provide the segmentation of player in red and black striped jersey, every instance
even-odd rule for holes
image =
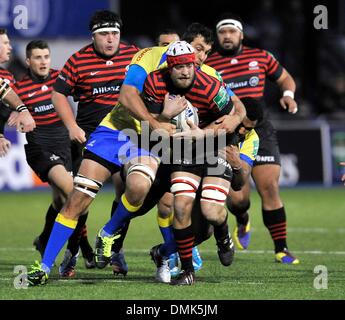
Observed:
[[[230,13],[225,13],[219,19],[216,26],[218,41],[218,49],[205,62],[216,69],[230,88],[241,98],[246,96],[263,100],[266,79],[275,82],[283,92],[283,96],[280,100],[281,106],[289,112],[293,114],[297,112],[297,105],[294,96],[296,86],[293,79],[286,69],[281,66],[271,53],[261,49],[244,46],[242,42],[244,37],[242,19]],[[269,121],[266,110],[263,120],[255,127],[260,139],[260,145],[252,172],[252,176],[262,200],[262,210],[264,223],[269,230],[275,246],[275,261],[289,264],[296,264],[300,262],[289,253],[286,241],[286,221],[285,210],[279,194],[280,159],[278,143],[275,130]],[[250,234],[249,217],[247,211],[250,205],[249,198],[250,187],[248,181],[245,187],[247,198],[240,200],[233,197],[230,206],[230,210],[237,218],[237,227],[234,234],[240,249],[244,249],[248,246]]]
[[[194,269],[192,261],[192,248],[194,244],[195,237],[191,222],[191,213],[197,190],[202,178],[201,211],[212,225],[223,226],[218,234],[217,245],[225,251],[220,256],[221,262],[225,265],[231,265],[233,254],[233,245],[229,234],[226,220],[227,216],[224,205],[229,190],[232,173],[230,165],[227,166],[226,160],[222,159],[224,163],[224,169],[221,173],[209,174],[205,160],[201,164],[194,159],[200,154],[194,155],[190,158],[184,153],[181,159],[176,159],[173,150],[173,159],[180,160],[177,165],[172,165],[171,186],[171,191],[174,195],[173,232],[181,262],[183,273],[169,283],[176,285],[190,285],[194,283]],[[199,117],[199,126],[203,128],[223,116],[229,115],[237,98],[228,94],[223,83],[201,71],[194,68],[195,55],[193,47],[183,40],[171,44],[167,51],[167,57],[168,69],[163,69],[150,73],[145,82],[143,94],[143,99],[150,113],[161,113],[163,108],[166,94],[178,95],[183,96],[197,109]],[[217,150],[212,150],[213,154]]]
[[[54,86],[52,97],[53,103],[59,115],[69,131],[69,136],[72,142],[73,173],[77,174],[82,158],[82,150],[89,135],[93,132],[105,115],[109,113],[118,101],[119,93],[128,67],[133,57],[140,50],[135,46],[120,42],[120,30],[122,26],[121,18],[116,14],[106,9],[95,13],[90,21],[89,28],[92,33],[92,43],[79,50],[70,57],[61,71]],[[76,120],[66,97],[71,95],[78,103]],[[83,235],[80,244],[84,256],[92,249]],[[113,179],[115,186],[120,182],[119,175],[115,175]],[[78,247],[76,246],[73,254],[76,255]],[[87,214],[81,217],[86,220]],[[118,204],[114,200],[113,207]],[[83,234],[86,234],[84,229]]]
[[[35,130],[26,134],[27,143],[25,147],[26,158],[28,163],[35,173],[40,177],[41,181],[49,183],[52,189],[53,200],[46,214],[45,225],[41,234],[35,239],[34,244],[37,250],[43,255],[54,222],[57,215],[73,188],[73,179],[71,174],[72,168],[72,162],[69,137],[68,132],[62,121],[59,117],[52,103],[51,96],[53,86],[60,71],[50,69],[51,59],[50,50],[48,45],[45,41],[39,40],[34,40],[29,43],[26,48],[26,62],[28,66],[28,71],[22,80],[15,83],[15,90],[18,95],[25,103],[36,123]],[[69,277],[75,270],[69,269]],[[70,242],[68,248],[72,245]]]
[[[33,130],[35,126],[34,121],[23,103],[15,93],[13,87],[15,80],[12,74],[6,70],[0,67],[0,157],[5,156],[9,150],[11,143],[4,136],[4,128],[6,121],[11,126],[17,126],[17,130],[23,132],[28,132]],[[0,28],[0,64],[4,63],[9,61],[12,49],[7,33],[7,29]],[[20,112],[13,112],[14,109]]]

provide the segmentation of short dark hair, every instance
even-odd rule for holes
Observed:
[[[121,29],[122,25],[122,21],[119,15],[111,11],[107,10],[98,10],[100,11],[96,11],[92,17],[89,23],[89,30],[92,31],[93,26],[100,23],[113,22],[117,22],[120,26]]]
[[[214,41],[213,34],[212,30],[205,26],[199,23],[196,22],[189,25],[186,30],[181,39],[189,43],[191,43],[198,35],[202,36],[207,44],[213,45]]]
[[[171,28],[164,28],[166,29],[162,29],[159,33],[158,31],[156,38],[156,43],[160,42],[159,41],[159,37],[162,35],[166,35],[177,34],[180,38],[180,35],[175,29]]]
[[[32,50],[35,49],[48,49],[50,52],[50,50],[49,46],[47,42],[43,40],[34,40],[30,42],[29,42],[26,47],[26,58],[30,58],[32,53]]]
[[[5,34],[7,34],[7,29],[4,28],[0,28],[0,35]]]
[[[249,120],[254,121],[261,121],[263,118],[263,104],[261,100],[250,97],[245,97],[240,99],[243,104],[244,104],[246,111],[246,115]]]
[[[225,12],[221,14],[217,19],[215,23],[216,26],[221,20],[227,19],[231,19],[236,20],[240,22],[241,22],[242,25],[244,25],[244,23],[241,17],[233,13],[229,12]]]

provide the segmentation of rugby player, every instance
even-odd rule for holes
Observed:
[[[117,102],[121,85],[125,76],[126,69],[134,54],[139,50],[134,46],[120,42],[120,32],[122,25],[122,19],[116,14],[107,10],[96,11],[90,21],[89,28],[92,34],[92,43],[84,47],[70,57],[61,71],[53,87],[52,100],[58,114],[67,128],[71,142],[73,174],[77,174],[82,158],[82,150],[87,139],[107,113],[111,110]],[[94,268],[93,251],[87,239],[86,221],[88,212],[80,217],[75,231],[69,241],[65,257],[70,257],[70,261],[65,260],[63,273],[72,275],[71,270],[75,269],[80,241],[80,246],[87,268]],[[78,103],[76,120],[67,98],[71,95]],[[54,210],[49,218],[51,228],[59,211]],[[116,184],[116,176],[112,180]]]
[[[41,234],[35,239],[34,244],[42,257],[56,216],[55,212],[59,212],[68,195],[73,190],[72,163],[70,145],[68,131],[57,114],[51,100],[52,87],[55,82],[58,75],[59,71],[50,68],[51,62],[51,56],[50,49],[47,42],[40,40],[32,40],[26,47],[26,62],[28,69],[26,76],[20,81],[15,83],[15,91],[28,108],[36,123],[36,127],[34,131],[26,134],[27,143],[25,147],[26,158],[29,165],[41,180],[43,182],[48,182],[52,190],[52,202],[47,211],[44,228]],[[64,261],[60,267],[60,275],[70,277],[74,275],[74,268],[64,268],[65,261],[71,259],[71,252],[67,249]]]
[[[224,164],[224,169],[222,173],[213,176],[205,175],[206,163],[196,164],[193,156],[192,160],[184,154],[179,165],[172,165],[171,190],[174,195],[174,206],[173,229],[174,237],[177,245],[183,272],[177,279],[172,280],[170,284],[192,284],[194,280],[194,268],[192,262],[192,248],[194,244],[194,235],[191,225],[191,212],[195,196],[203,177],[201,204],[202,212],[212,224],[220,225],[225,224],[226,212],[224,206],[230,185],[231,168],[226,165],[226,161],[218,162]],[[221,82],[210,76],[200,71],[195,71],[195,58],[193,47],[185,42],[181,41],[172,44],[167,51],[168,70],[160,70],[150,73],[145,83],[144,98],[149,109],[156,110],[162,105],[166,93],[183,95],[197,108],[201,127],[205,127],[210,122],[224,115],[228,115],[232,109],[234,97],[230,98]],[[221,247],[221,258],[225,265],[231,265],[233,252],[231,240],[226,227],[216,243]],[[156,253],[152,253],[154,258]]]
[[[220,73],[227,84],[240,98],[247,97],[257,98],[263,101],[266,78],[276,83],[282,91],[281,106],[293,115],[298,110],[294,95],[296,88],[295,82],[286,69],[282,67],[272,54],[262,49],[252,48],[243,45],[244,34],[242,18],[230,13],[224,13],[219,19],[216,25],[216,29],[218,41],[218,50],[210,55],[206,62]],[[279,194],[280,159],[278,143],[275,130],[268,118],[266,109],[263,120],[257,125],[256,130],[260,138],[260,147],[251,173],[262,201],[262,212],[264,224],[268,229],[274,243],[275,251],[275,261],[286,264],[298,264],[299,260],[289,252],[286,240],[286,218],[285,209]],[[248,180],[244,187],[247,195],[238,202],[234,197],[228,205],[230,211],[237,217],[237,227],[234,232],[234,239],[240,249],[245,249],[249,246],[250,234],[250,225],[248,211],[250,204],[249,196],[250,188]]]
[[[232,172],[231,186],[228,197],[241,196],[241,189],[247,179],[249,179],[252,166],[256,156],[259,144],[259,139],[254,129],[258,121],[262,116],[261,108],[256,100],[251,98],[245,98],[241,100],[245,106],[247,115],[241,124],[237,127],[235,139],[232,139],[231,144],[226,147],[226,159],[231,166]],[[219,239],[221,234],[227,231],[226,224],[212,225],[202,213],[201,203],[202,195],[202,191],[198,190],[196,194],[196,199],[192,211],[191,227],[194,232],[195,237],[194,244],[199,244],[208,239],[214,233],[216,239]],[[157,265],[161,264],[163,257],[161,253],[167,255],[171,254],[176,249],[174,238],[169,246],[166,242],[152,248],[151,252]],[[232,258],[233,256],[225,256],[218,251],[221,262],[224,262],[224,258]],[[163,180],[165,178],[158,175],[158,179]],[[182,281],[182,284],[192,284],[192,282],[188,283]],[[227,263],[232,262],[229,259]]]

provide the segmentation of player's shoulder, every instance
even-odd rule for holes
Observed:
[[[0,68],[0,78],[6,79],[12,82],[14,81],[14,77],[12,73],[5,69],[1,67]]]
[[[157,60],[161,58],[167,50],[167,47],[146,47],[148,48],[144,48],[139,51],[134,58],[132,63],[137,64],[139,64],[147,60]]]
[[[139,48],[135,45],[127,43],[128,42],[121,41],[119,45],[119,49],[117,53],[114,57],[114,59],[124,59],[122,58],[132,59],[135,54],[140,51],[140,48]]]
[[[60,72],[60,70],[51,68],[49,72],[50,73],[50,77],[51,79],[55,79],[59,76]]]
[[[203,64],[200,69],[200,70],[216,79],[220,81],[222,81],[221,75],[212,67],[206,64]]]
[[[153,71],[148,74],[147,79],[150,79],[154,84],[158,84],[159,83],[164,82],[164,77],[168,70],[166,69],[158,69]]]
[[[222,82],[213,74],[211,75],[210,73],[211,69],[209,69],[210,67],[208,68],[203,68],[196,70],[196,78],[199,84],[201,84],[205,86],[208,86],[216,84],[220,84]]]
[[[94,48],[91,42],[90,44],[86,45],[72,54],[70,57],[70,61],[72,59],[77,59],[77,60],[83,57],[90,57],[90,55],[96,55],[94,51]]]
[[[244,46],[242,52],[242,54],[246,55],[247,54],[256,55],[260,55],[266,57],[273,56],[271,57],[275,58],[273,54],[269,51],[261,48],[256,48],[252,47]]]
[[[136,52],[140,51],[140,48],[133,44],[131,44],[125,41],[121,41],[119,45],[120,52],[121,51],[131,51]]]

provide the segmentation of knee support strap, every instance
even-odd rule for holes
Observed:
[[[74,188],[79,191],[88,195],[93,198],[95,198],[99,190],[102,186],[103,184],[100,182],[96,180],[88,178],[80,174],[77,174],[74,179]]]
[[[195,198],[196,194],[197,189],[198,191],[199,184],[196,180],[190,177],[179,177],[171,180],[171,192],[175,195],[173,196],[178,196],[182,195],[190,197]]]
[[[142,176],[150,181],[150,184],[152,184],[155,179],[156,174],[155,173],[149,166],[142,164],[138,164],[131,165],[127,171],[127,177],[132,174],[138,174]]]
[[[229,192],[229,188],[228,188],[214,184],[205,184],[202,186],[201,201],[203,201],[224,205],[226,199]]]

